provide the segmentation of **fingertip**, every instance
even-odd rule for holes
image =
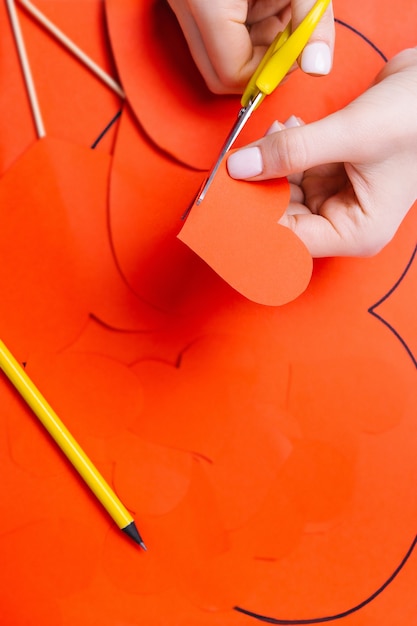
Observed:
[[[227,168],[228,172],[231,177],[239,180],[252,178],[260,175],[263,171],[263,159],[261,149],[255,146],[253,147],[243,148],[231,153],[227,160]]]
[[[313,258],[319,258],[341,256],[344,243],[343,240],[330,222],[321,216],[312,214],[308,210],[307,212],[296,210],[295,212],[287,211],[278,223],[290,229],[304,244]]]
[[[302,71],[313,76],[321,76],[329,74],[332,68],[333,62],[333,54],[335,38],[335,22],[332,1],[330,1],[315,28],[308,42],[298,60],[298,64]],[[311,9],[313,4],[312,0],[291,0],[292,14],[292,18],[293,30],[298,27]]]
[[[303,72],[313,75],[325,75],[329,74],[332,68],[332,53],[328,44],[323,41],[315,41],[306,45],[302,53],[300,61],[300,66]]]
[[[283,124],[275,120],[270,126],[266,132],[264,136],[267,136],[274,133],[282,130],[285,128],[285,124]]]
[[[291,115],[284,123],[285,128],[293,128],[302,126],[304,123],[302,119],[294,115]]]

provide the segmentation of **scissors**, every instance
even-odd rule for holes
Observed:
[[[268,49],[248,83],[241,99],[242,107],[239,112],[235,123],[225,141],[214,166],[199,192],[195,202],[198,206],[203,200],[210,186],[224,157],[236,140],[252,113],[261,103],[266,95],[271,94],[284,78],[303,50],[329,4],[331,0],[318,0],[297,28],[291,34],[291,21],[287,26],[284,31],[278,34]]]

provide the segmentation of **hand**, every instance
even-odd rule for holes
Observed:
[[[228,159],[228,170],[231,177],[257,180],[286,176],[292,181],[292,200],[280,223],[291,229],[306,245],[314,257],[335,256],[368,256],[378,253],[392,238],[417,196],[417,48],[403,51],[387,63],[371,88],[343,109],[325,118],[307,125],[279,130],[230,155]]]
[[[276,34],[284,29],[291,18],[293,29],[299,24],[314,4],[314,0],[167,0],[175,13],[186,38],[193,58],[208,86],[214,93],[241,93]],[[299,61],[301,68],[309,74],[326,74],[331,70],[334,42],[334,21],[331,3],[312,36]]]

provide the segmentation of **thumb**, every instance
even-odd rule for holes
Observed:
[[[300,67],[304,72],[314,75],[325,75],[329,73],[332,67],[335,36],[335,28],[332,4],[331,1],[303,51],[299,60]],[[292,26],[293,30],[299,25],[306,15],[314,5],[315,0],[291,0],[292,18]]]
[[[342,145],[343,154],[346,154],[347,148],[343,135],[345,131],[335,116],[328,116],[322,120],[308,124],[287,128],[271,133],[247,146],[231,152],[227,160],[228,173],[232,178],[250,180],[263,180],[286,176],[302,172],[315,166],[334,162],[341,162],[345,159],[340,155]]]
[[[365,116],[367,124],[363,123],[363,108],[354,106],[349,106],[322,119],[308,124],[287,128],[272,133],[245,147],[231,153],[226,163],[230,177],[237,179],[260,180],[280,177],[302,172],[319,165],[348,162],[355,163],[371,161],[375,158],[375,137],[381,134],[381,124],[378,125],[378,115]]]

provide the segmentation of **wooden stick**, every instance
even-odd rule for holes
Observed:
[[[29,63],[23,38],[15,5],[14,0],[6,0],[8,10],[11,24],[17,49],[28,95],[38,138],[43,138],[46,134],[37,96]]]
[[[18,0],[20,4],[60,42],[65,47],[101,80],[117,94],[122,98],[126,97],[120,85],[100,67],[55,25],[40,11],[28,0]]]

